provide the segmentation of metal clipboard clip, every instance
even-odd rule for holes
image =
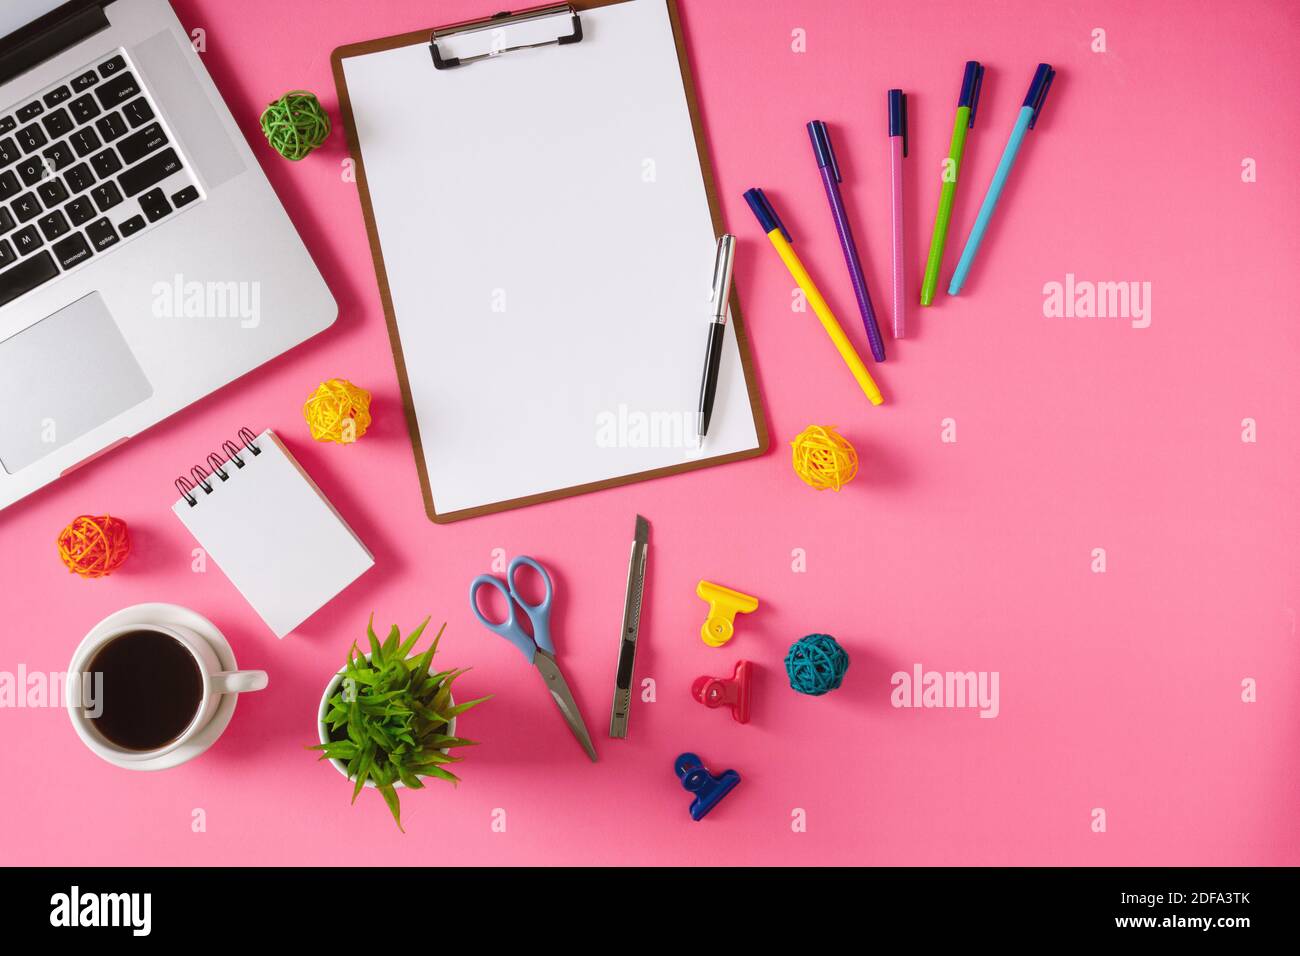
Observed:
[[[453,24],[432,30],[429,46],[434,67],[439,70],[449,69],[514,51],[552,45],[566,45],[580,42],[583,37],[581,21],[575,8],[570,4],[554,4],[532,8],[515,13],[501,12],[486,18]],[[454,36],[490,31],[498,31],[506,27],[563,15],[570,17],[571,33],[554,38],[508,46],[498,46],[496,36],[491,47],[487,52],[464,57],[442,56],[438,42]]]

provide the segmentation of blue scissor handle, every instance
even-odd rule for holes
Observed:
[[[492,574],[481,574],[471,581],[469,596],[471,607],[481,624],[491,631],[508,640],[524,654],[529,663],[533,663],[537,648],[553,654],[554,648],[549,629],[549,617],[553,591],[551,579],[543,567],[531,557],[517,556],[508,566],[506,583]],[[545,585],[545,594],[540,604],[532,605],[523,600],[514,584],[517,570],[521,565],[527,565],[539,573]],[[494,622],[488,619],[479,608],[477,597],[478,591],[482,586],[490,586],[502,594],[506,601],[508,612],[504,622]],[[523,609],[533,628],[532,639],[521,627],[515,606]]]
[[[510,594],[527,615],[532,626],[534,640],[538,648],[554,655],[555,651],[549,628],[550,615],[553,593],[553,587],[551,579],[545,568],[531,557],[521,555],[514,558],[508,567],[507,576]],[[517,571],[522,566],[528,566],[538,573],[545,585],[545,592],[541,602],[536,605],[528,604],[522,597],[516,582]]]
[[[522,652],[531,664],[534,660],[536,646],[519,625],[514,603],[505,584],[498,578],[489,574],[481,574],[471,581],[469,596],[471,607],[481,624],[491,631],[508,640]],[[477,597],[479,590],[485,586],[496,589],[504,596],[508,611],[506,619],[502,622],[494,622],[488,619],[479,608]]]

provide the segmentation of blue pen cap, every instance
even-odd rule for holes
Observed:
[[[806,125],[819,168],[830,166],[834,178],[837,183],[842,181],[841,175],[830,139],[826,124],[820,120],[813,120]]]
[[[751,188],[744,193],[744,197],[758,220],[765,234],[770,232],[777,228],[788,242],[793,240],[761,188]]]
[[[1049,64],[1040,63],[1037,68],[1023,104],[1024,107],[1030,107],[1034,110],[1028,128],[1033,129],[1035,125],[1051,84],[1055,75],[1055,71]]]
[[[977,61],[972,60],[966,62],[958,105],[958,108],[965,106],[970,108],[968,128],[973,128],[984,75],[984,67]]]
[[[887,94],[889,125],[889,137],[901,136],[903,140],[903,156],[908,157],[909,146],[907,112],[907,99],[905,93],[900,89],[890,89]]]

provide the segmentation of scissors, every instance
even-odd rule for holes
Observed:
[[[550,615],[553,593],[552,581],[546,569],[531,557],[517,556],[509,563],[505,581],[491,574],[478,575],[471,583],[469,596],[472,609],[480,622],[488,629],[506,639],[522,652],[531,664],[536,666],[569,727],[592,761],[598,760],[589,734],[572,694],[555,660],[555,650],[550,631]],[[534,606],[524,600],[514,582],[520,566],[528,566],[538,573],[545,585],[545,594],[542,602]],[[499,623],[488,620],[479,608],[477,596],[484,586],[495,588],[506,598],[508,609],[507,619]],[[532,637],[520,626],[516,608],[522,609],[532,626]]]

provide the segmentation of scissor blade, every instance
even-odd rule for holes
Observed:
[[[589,734],[570,690],[553,656],[547,652],[539,649],[533,661],[572,732],[594,763],[598,759]]]

